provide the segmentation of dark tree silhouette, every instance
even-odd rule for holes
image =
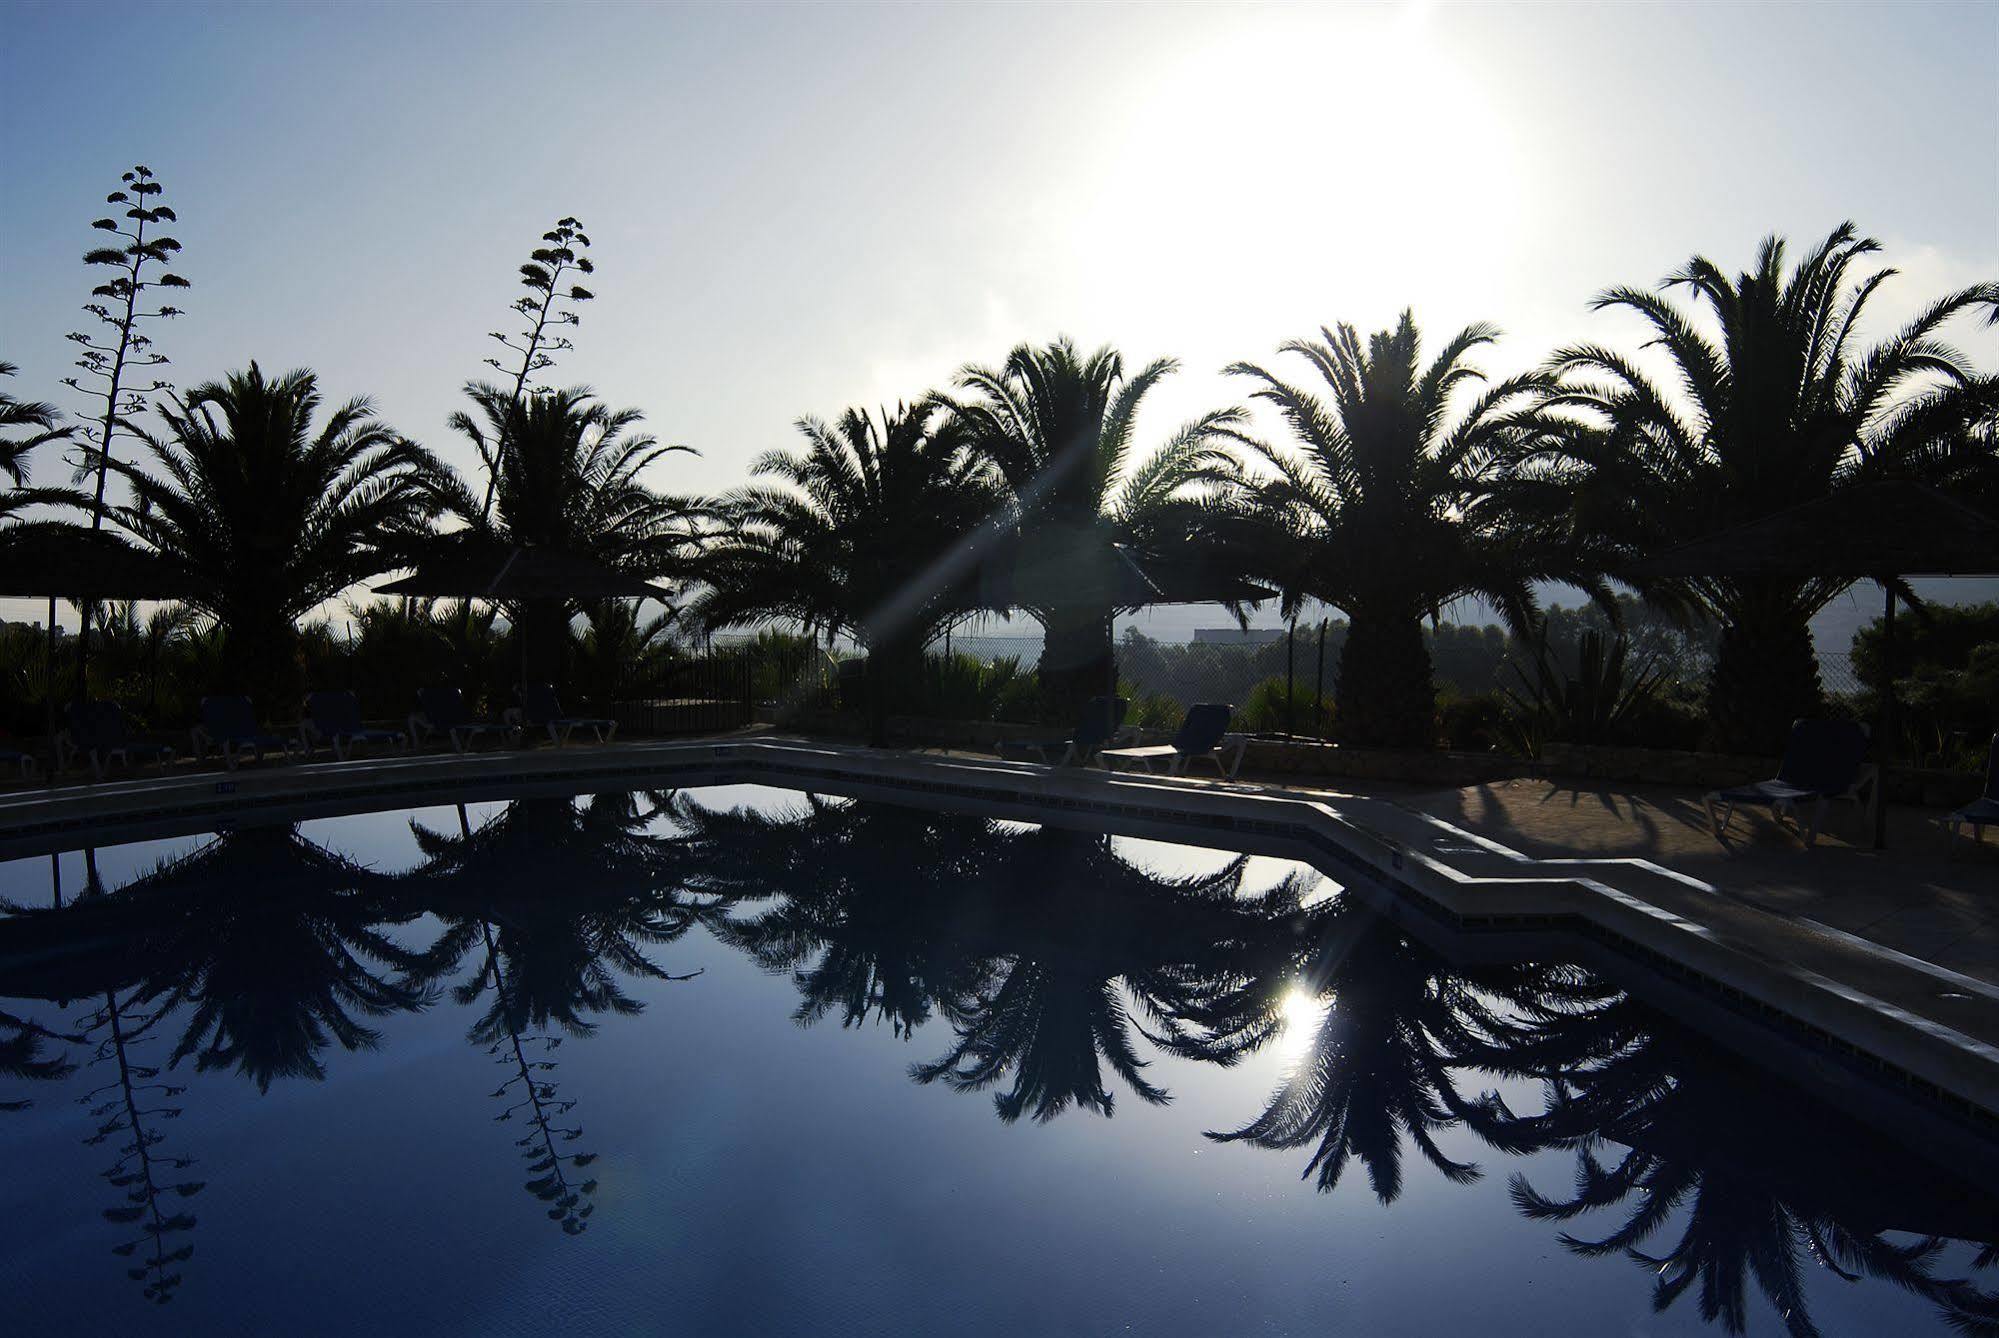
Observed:
[[[205,1188],[205,1181],[180,1176],[195,1165],[192,1157],[166,1152],[158,1123],[179,1119],[184,1109],[173,1102],[187,1089],[160,1081],[162,1067],[139,1059],[136,1044],[161,1018],[166,1010],[138,1008],[133,997],[112,989],[103,994],[103,1003],[79,1022],[81,1031],[98,1037],[90,1064],[109,1068],[109,1080],[78,1098],[97,1123],[85,1145],[110,1147],[116,1157],[101,1175],[112,1188],[121,1191],[120,1202],[102,1212],[105,1221],[137,1232],[112,1247],[112,1254],[135,1261],[125,1270],[147,1299],[163,1306],[185,1279],[179,1269],[193,1254],[192,1243],[173,1244],[174,1238],[192,1232],[198,1220],[183,1204]]]
[[[509,1074],[492,1096],[507,1103],[495,1119],[529,1125],[516,1144],[532,1177],[524,1185],[568,1235],[581,1233],[594,1208],[595,1179],[575,1177],[597,1154],[567,1150],[584,1136],[580,1125],[567,1121],[577,1101],[559,1093],[554,1055],[565,1039],[595,1034],[594,1014],[637,1015],[644,1005],[624,992],[619,975],[666,981],[691,979],[667,973],[650,959],[646,949],[676,941],[694,924],[699,911],[678,892],[683,871],[673,843],[648,834],[651,816],[631,793],[593,795],[580,805],[567,798],[514,800],[503,813],[474,830],[461,805],[456,836],[411,823],[426,861],[405,878],[407,896],[442,919],[446,930],[426,953],[417,975],[432,982],[457,976],[468,956],[478,962],[475,973],[452,988],[453,999],[466,1007],[492,996],[468,1033]]]
[[[57,427],[62,415],[56,407],[45,402],[23,401],[5,391],[0,391],[0,433],[11,434],[0,437],[0,474],[11,478],[15,488],[24,489],[28,482],[27,453],[36,447],[55,440],[67,439],[72,429]],[[20,504],[10,492],[0,495],[0,517],[7,515]],[[0,376],[15,376],[19,369],[13,363],[0,361]],[[30,430],[21,436],[10,435],[24,428]]]
[[[1009,1084],[994,1100],[1002,1120],[1050,1120],[1072,1106],[1110,1115],[1116,1100],[1104,1067],[1144,1101],[1162,1103],[1169,1095],[1145,1077],[1134,1031],[1166,1050],[1226,1059],[1205,1037],[1219,1021],[1264,1010],[1240,996],[1260,988],[1261,964],[1294,941],[1303,885],[1288,881],[1252,897],[1242,891],[1243,859],[1201,876],[1161,876],[1117,854],[1109,837],[1043,828],[1024,831],[980,818],[814,800],[802,815],[715,811],[684,798],[674,811],[703,854],[697,885],[729,909],[715,932],[771,970],[790,970],[803,998],[796,1016],[803,1023],[837,1012],[848,1026],[875,1016],[908,1035],[936,1012],[953,1028],[957,1041],[935,1061],[912,1065],[912,1078],[974,1092]]]
[[[574,281],[571,275],[591,276],[595,268],[585,253],[591,243],[577,219],[566,216],[542,236],[542,242],[519,269],[521,284],[528,291],[510,306],[525,322],[518,333],[489,332],[491,337],[519,358],[517,364],[493,356],[484,361],[496,371],[512,377],[511,385],[500,389],[481,382],[467,383],[467,393],[480,402],[501,397],[510,408],[518,408],[529,395],[546,389],[532,379],[556,363],[555,353],[569,351],[574,343],[562,331],[581,323],[575,306],[593,299],[594,293]],[[482,519],[490,514],[496,484],[503,472],[511,441],[506,430],[513,425],[503,414],[495,424],[501,429],[489,441],[474,438],[489,476],[479,514]]]
[[[75,1063],[64,1053],[46,1054],[44,1047],[49,1043],[81,1043],[81,1036],[57,1032],[31,1019],[0,1009],[0,1078],[24,1081],[55,1081],[68,1076],[75,1071]],[[28,1108],[33,1102],[28,1099],[0,1099],[0,1112],[13,1112]]]
[[[146,438],[147,468],[113,462],[132,490],[130,502],[106,508],[114,524],[159,553],[188,583],[187,602],[224,626],[224,671],[267,712],[295,712],[304,685],[296,620],[357,582],[391,567],[397,538],[427,522],[420,480],[439,470],[433,457],[370,416],[370,402],[355,398],[338,407],[314,430],[321,401],[315,375],[302,370],[269,380],[254,362],[248,370],[195,388],[182,406],[162,410],[169,431],[165,438]]]
[[[107,483],[117,431],[134,431],[130,420],[152,408],[152,397],[171,386],[150,373],[169,362],[142,328],[146,322],[176,317],[181,310],[145,297],[151,289],[188,289],[188,281],[168,268],[182,245],[159,228],[178,221],[175,211],[160,198],[165,190],[147,166],[139,165],[121,175],[122,187],[107,195],[106,204],[124,207],[117,215],[94,219],[92,228],[117,236],[124,245],[94,247],[83,256],[85,265],[113,270],[114,276],[92,289],[92,301],[82,308],[103,327],[97,333],[73,332],[66,337],[82,350],[75,364],[83,375],[65,378],[65,383],[85,395],[94,405],[75,482],[94,473],[91,515],[92,530],[102,528]],[[82,608],[79,647],[88,639],[88,604]]]
[[[809,417],[796,424],[808,443],[800,452],[772,451],[754,461],[751,473],[774,480],[736,490],[718,502],[727,529],[703,559],[702,574],[710,589],[695,611],[711,627],[787,619],[813,630],[851,634],[869,650],[869,693],[878,744],[891,700],[906,699],[916,686],[925,645],[971,601],[972,556],[967,542],[999,505],[998,481],[989,463],[969,448],[964,424],[930,403],[873,414],[851,408],[833,426]]]
[[[1324,1192],[1335,1189],[1350,1162],[1364,1165],[1377,1198],[1392,1203],[1402,1192],[1404,1141],[1452,1183],[1469,1183],[1481,1174],[1475,1165],[1450,1159],[1435,1142],[1437,1133],[1478,1116],[1477,1100],[1460,1093],[1452,1072],[1466,1051],[1480,1047],[1501,1020],[1494,1001],[1532,988],[1534,968],[1493,971],[1481,977],[1459,972],[1354,896],[1343,896],[1320,912],[1319,940],[1297,969],[1297,989],[1327,1003],[1327,1011],[1303,1059],[1260,1116],[1237,1131],[1207,1135],[1218,1142],[1240,1141],[1271,1149],[1314,1148],[1304,1173]]]
[[[1551,578],[1586,579],[1512,532],[1502,498],[1507,462],[1541,431],[1531,407],[1543,379],[1530,375],[1487,384],[1465,357],[1498,337],[1496,327],[1475,323],[1456,334],[1426,367],[1412,313],[1404,312],[1396,328],[1363,341],[1351,325],[1321,330],[1321,340],[1291,340],[1280,349],[1306,360],[1324,391],[1294,385],[1253,363],[1237,363],[1229,371],[1257,382],[1253,397],[1275,407],[1293,439],[1284,449],[1243,436],[1270,473],[1244,476],[1238,550],[1252,573],[1277,583],[1291,606],[1309,596],[1340,609],[1350,617],[1337,675],[1336,728],[1348,743],[1426,748],[1435,742],[1435,691],[1420,622],[1459,598],[1485,598],[1525,634],[1534,609],[1533,581]]]
[[[384,930],[414,918],[418,911],[394,900],[392,881],[281,826],[251,826],[231,831],[137,879],[118,893],[132,917],[146,920],[145,976],[136,998],[164,1013],[188,1009],[170,1062],[192,1058],[198,1071],[233,1068],[266,1091],[276,1078],[325,1078],[322,1052],[333,1042],[348,1050],[377,1049],[381,1034],[362,1020],[424,1009],[435,997],[415,978],[423,961]]]
[[[1937,332],[1960,312],[1999,310],[1999,283],[1978,284],[1935,300],[1898,332],[1868,349],[1854,339],[1868,301],[1895,272],[1885,268],[1859,278],[1857,265],[1880,248],[1847,223],[1787,269],[1785,241],[1773,235],[1762,243],[1754,267],[1731,280],[1715,262],[1698,255],[1664,281],[1664,290],[1688,289],[1697,310],[1688,311],[1658,292],[1628,287],[1609,288],[1593,305],[1636,312],[1671,363],[1675,384],[1669,393],[1625,353],[1590,343],[1563,348],[1550,361],[1562,384],[1550,405],[1581,415],[1575,430],[1550,438],[1529,471],[1539,511],[1554,528],[1614,574],[1629,558],[1749,521],[1849,486],[1903,477],[1973,494],[1999,496],[1999,460],[1990,426],[1999,410],[1999,377],[1978,373]],[[1698,606],[1724,624],[1709,697],[1718,742],[1740,750],[1779,752],[1790,722],[1818,706],[1821,688],[1807,623],[1851,581],[1719,575],[1698,581],[1637,581],[1655,599]],[[1702,307],[1718,328],[1712,337],[1698,323]]]
[[[472,387],[478,418],[461,411],[451,418],[452,427],[472,441],[483,459],[495,462],[484,501],[475,501],[470,485],[443,472],[432,478],[432,506],[462,521],[471,533],[497,545],[532,547],[581,555],[635,576],[675,578],[687,575],[705,507],[697,501],[656,492],[646,476],[667,455],[695,452],[689,446],[660,444],[654,436],[635,430],[642,420],[637,410],[608,408],[587,386],[532,393],[518,400],[493,387]],[[540,679],[553,679],[575,604],[554,599],[529,601],[507,610],[541,662]]]
[[[1071,718],[1082,701],[1104,692],[1113,680],[1112,618],[1118,608],[1111,544],[1120,542],[1141,556],[1163,547],[1179,548],[1196,525],[1203,486],[1232,475],[1227,436],[1243,421],[1239,410],[1212,411],[1185,425],[1150,456],[1140,456],[1133,441],[1136,415],[1145,395],[1178,367],[1173,359],[1158,359],[1127,378],[1121,354],[1107,346],[1086,357],[1065,337],[1042,348],[1018,345],[999,368],[965,367],[958,384],[970,397],[948,402],[970,431],[972,446],[990,460],[1003,479],[1026,562],[1014,597],[1045,629],[1040,675],[1052,711]]]
[[[1747,1331],[1750,1286],[1762,1291],[1793,1338],[1817,1336],[1803,1281],[1808,1262],[1847,1282],[1876,1277],[1923,1297],[1957,1333],[1999,1334],[1999,1295],[1941,1271],[1941,1257],[1949,1238],[1973,1240],[1989,1259],[1999,1235],[1999,1210],[1971,1198],[1938,1169],[1586,972],[1570,970],[1515,1001],[1515,1016],[1490,1030],[1490,1044],[1466,1049],[1463,1062],[1543,1082],[1546,1109],[1518,1115],[1493,1093],[1484,1095],[1474,1122],[1484,1136],[1512,1152],[1570,1148],[1578,1158],[1574,1191],[1566,1197],[1545,1195],[1520,1175],[1511,1182],[1512,1200],[1529,1219],[1568,1224],[1602,1212],[1622,1212],[1623,1224],[1595,1239],[1562,1232],[1562,1244],[1584,1258],[1624,1255],[1654,1277],[1652,1304],[1661,1312],[1692,1291],[1701,1317],[1733,1334]],[[1672,1241],[1661,1254],[1646,1248],[1656,1237]]]

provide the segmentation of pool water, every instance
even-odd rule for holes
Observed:
[[[1895,1140],[1581,965],[1453,953],[1383,914],[1380,898],[1280,860],[909,808],[732,787],[445,806],[66,851],[0,864],[0,1146],[0,1309],[7,1333],[251,1335],[1020,1334],[1894,1334],[1999,1332],[1999,1216],[1989,1191]]]

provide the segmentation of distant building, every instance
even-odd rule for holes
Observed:
[[[1197,644],[1238,646],[1262,646],[1282,640],[1286,633],[1284,628],[1254,628],[1226,627],[1222,628],[1196,628],[1193,633],[1193,641]]]

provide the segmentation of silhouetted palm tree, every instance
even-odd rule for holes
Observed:
[[[1291,944],[1302,885],[1287,881],[1252,897],[1242,892],[1245,859],[1197,876],[1161,876],[1119,855],[1108,836],[1042,828],[1025,831],[979,818],[868,804],[812,803],[804,813],[716,812],[689,798],[674,809],[700,856],[696,887],[721,899],[729,915],[714,928],[719,938],[749,951],[766,969],[791,971],[803,998],[796,1017],[806,1023],[836,1011],[849,1026],[874,1015],[908,1035],[936,1012],[957,1032],[956,1043],[935,1061],[911,1066],[912,1078],[973,1092],[1008,1085],[994,1100],[1001,1119],[1052,1119],[1073,1105],[1109,1115],[1116,1101],[1104,1067],[1146,1102],[1164,1102],[1168,1094],[1145,1077],[1133,1030],[1167,1051],[1223,1060],[1204,1046],[1207,1028],[1249,1010],[1233,996],[1262,989],[1262,963]]]
[[[113,460],[109,465],[130,484],[130,500],[107,511],[115,524],[160,553],[188,584],[187,602],[225,627],[224,671],[266,711],[295,710],[302,686],[296,620],[344,590],[394,564],[383,552],[396,534],[425,522],[418,479],[436,466],[429,455],[371,417],[367,399],[350,399],[313,427],[321,403],[316,377],[306,370],[269,380],[254,362],[247,371],[196,387],[178,407],[162,409],[168,435],[144,438],[147,458],[135,465]]]
[[[965,367],[958,383],[971,397],[948,402],[970,431],[972,447],[991,461],[1004,480],[1023,559],[1012,598],[1045,628],[1040,676],[1052,710],[1063,715],[1113,682],[1112,618],[1120,603],[1114,542],[1140,556],[1166,547],[1179,552],[1199,526],[1202,486],[1231,475],[1227,434],[1241,423],[1241,413],[1233,409],[1207,413],[1183,427],[1147,456],[1134,443],[1136,415],[1147,393],[1178,367],[1173,359],[1159,359],[1127,377],[1121,354],[1107,346],[1086,357],[1064,337],[1044,347],[1018,345],[999,368]]]
[[[1550,364],[1562,382],[1553,404],[1580,411],[1584,425],[1560,438],[1538,461],[1539,499],[1546,513],[1613,572],[1626,559],[1752,520],[1845,487],[1885,478],[1909,478],[1953,489],[1990,489],[1999,469],[1991,436],[1976,429],[1999,413],[1999,377],[1979,374],[1936,334],[1953,316],[1969,310],[1999,311],[1999,284],[1978,284],[1940,298],[1893,335],[1867,349],[1856,344],[1856,333],[1869,300],[1894,270],[1858,276],[1854,266],[1879,247],[1845,223],[1787,271],[1783,239],[1766,238],[1753,268],[1731,280],[1716,263],[1697,255],[1663,285],[1690,290],[1695,310],[1683,309],[1658,292],[1621,286],[1602,292],[1593,305],[1633,311],[1646,322],[1672,370],[1672,385],[1661,385],[1627,354],[1595,344],[1557,351]],[[1711,684],[1711,711],[1722,741],[1737,748],[1777,749],[1791,721],[1817,704],[1821,687],[1807,621],[1850,583],[1846,578],[1720,577],[1683,582],[1642,582],[1651,595],[1698,605],[1725,625]],[[1716,328],[1702,329],[1701,308]]]
[[[674,843],[648,833],[654,814],[641,809],[633,793],[593,795],[581,805],[566,797],[518,800],[475,830],[461,805],[457,835],[411,824],[426,861],[405,877],[408,895],[444,920],[446,930],[424,955],[418,978],[438,982],[456,975],[469,958],[476,972],[453,987],[453,1001],[469,1006],[492,996],[468,1033],[508,1074],[493,1096],[505,1102],[499,1121],[521,1120],[529,1129],[515,1143],[533,1178],[523,1185],[567,1235],[581,1234],[594,1209],[595,1179],[573,1179],[597,1154],[570,1150],[584,1131],[566,1122],[577,1102],[558,1091],[555,1053],[565,1038],[594,1034],[593,1014],[636,1015],[644,1006],[625,992],[618,976],[678,981],[651,960],[646,949],[676,941],[694,924],[698,908],[679,894],[682,871]]]
[[[444,474],[435,479],[438,508],[462,521],[473,535],[507,546],[526,546],[587,556],[605,565],[643,578],[685,576],[701,508],[693,501],[656,492],[646,475],[667,455],[693,452],[690,446],[661,444],[651,435],[635,431],[642,416],[634,409],[612,410],[585,387],[514,394],[475,382],[466,388],[479,414],[455,413],[450,425],[472,442],[489,469],[492,509],[468,482]],[[528,638],[534,678],[556,678],[574,601],[533,600],[507,612]]]
[[[377,1048],[381,1034],[361,1020],[424,1009],[434,996],[415,979],[422,961],[384,930],[414,918],[417,910],[394,902],[391,881],[301,836],[295,827],[253,826],[219,834],[206,844],[155,869],[119,891],[118,900],[150,924],[144,942],[145,977],[136,998],[163,1014],[189,1008],[171,1062],[192,1057],[201,1072],[232,1067],[265,1090],[279,1077],[325,1078],[320,1053],[333,1041],[349,1050]]]
[[[1435,692],[1420,622],[1463,596],[1482,596],[1524,632],[1534,607],[1534,580],[1571,574],[1549,553],[1536,553],[1509,531],[1502,493],[1507,461],[1538,429],[1531,409],[1540,378],[1519,376],[1462,395],[1484,377],[1464,359],[1499,336],[1495,326],[1474,323],[1453,337],[1426,367],[1421,360],[1419,331],[1406,311],[1395,329],[1374,334],[1365,345],[1349,324],[1279,346],[1309,363],[1324,392],[1285,381],[1257,364],[1237,363],[1229,370],[1259,383],[1252,396],[1276,407],[1292,438],[1283,448],[1244,437],[1272,472],[1245,478],[1240,551],[1254,574],[1272,580],[1292,605],[1309,596],[1343,610],[1351,621],[1337,673],[1336,723],[1342,739],[1364,744],[1421,747],[1434,743]]]
[[[851,408],[833,426],[809,417],[796,424],[808,443],[801,451],[771,451],[753,462],[752,474],[776,480],[736,490],[719,501],[728,529],[704,559],[703,574],[713,591],[700,601],[699,612],[710,627],[788,619],[813,630],[850,634],[870,650],[869,686],[878,733],[889,701],[914,689],[924,647],[948,620],[973,601],[971,536],[999,505],[998,480],[989,463],[971,450],[963,422],[929,403],[874,414]]]
[[[54,1054],[44,1053],[46,1043],[79,1042],[81,1037],[57,1032],[33,1019],[0,1010],[0,1078],[23,1081],[54,1081],[67,1076],[75,1070],[74,1062],[58,1049]],[[18,1111],[29,1107],[30,1099],[0,1099],[0,1112]]]
[[[1299,968],[1296,988],[1329,1006],[1309,1049],[1262,1114],[1238,1131],[1208,1134],[1208,1138],[1275,1149],[1314,1147],[1305,1171],[1323,1192],[1334,1190],[1352,1160],[1364,1166],[1380,1201],[1393,1202],[1401,1193],[1404,1140],[1452,1183],[1469,1183],[1481,1174],[1476,1166],[1445,1155],[1435,1136],[1478,1115],[1477,1101],[1459,1091],[1452,1070],[1500,1023],[1494,999],[1530,984],[1530,969],[1495,971],[1486,979],[1457,971],[1386,918],[1348,894],[1322,911],[1316,927],[1321,937]]]
[[[68,429],[57,428],[61,415],[54,405],[43,402],[23,401],[4,391],[0,391],[0,432],[8,435],[0,435],[0,474],[10,477],[16,487],[25,487],[28,480],[26,454],[40,444],[68,437]],[[19,371],[15,364],[0,360],[0,376],[13,376]],[[4,495],[0,495],[0,514],[5,514],[9,503]],[[13,435],[22,428],[31,430],[21,435]]]
[[[1573,969],[1543,981],[1535,996],[1516,998],[1513,1016],[1491,1029],[1491,1045],[1466,1055],[1468,1063],[1544,1083],[1546,1110],[1520,1116],[1495,1094],[1483,1096],[1473,1122],[1483,1135],[1515,1153],[1567,1147],[1578,1156],[1575,1189],[1568,1197],[1549,1197],[1516,1175],[1511,1196],[1522,1213],[1535,1220],[1570,1223],[1596,1212],[1623,1211],[1623,1224],[1598,1239],[1562,1234],[1562,1244],[1582,1257],[1625,1256],[1654,1276],[1653,1305],[1661,1311],[1693,1290],[1701,1316],[1734,1334],[1746,1331],[1751,1282],[1775,1307],[1788,1333],[1803,1338],[1818,1334],[1805,1294],[1805,1266],[1812,1261],[1846,1282],[1876,1276],[1924,1298],[1960,1333],[1999,1333],[1999,1296],[1939,1270],[1947,1236],[1999,1241],[1999,1215],[1947,1176],[1778,1079],[1721,1051],[1710,1040],[1585,972]],[[1654,1236],[1679,1236],[1662,1254],[1645,1249]]]
[[[696,921],[696,909],[678,894],[686,871],[674,842],[646,831],[651,818],[627,792],[592,795],[581,805],[566,797],[519,799],[475,829],[467,823],[455,834],[411,824],[425,862],[403,878],[403,895],[445,921],[445,931],[424,954],[417,977],[438,982],[455,975],[468,958],[483,959],[489,930],[494,936],[497,976],[484,969],[453,989],[456,1002],[468,1006],[492,990],[487,1010],[471,1029],[472,1040],[491,1044],[508,1029],[558,1027],[570,1035],[587,1036],[595,1030],[592,1013],[637,1014],[644,1006],[625,992],[619,977],[677,980],[651,959],[647,950],[677,941]]]

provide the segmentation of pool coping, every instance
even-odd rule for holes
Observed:
[[[1705,992],[1999,1139],[1999,1048],[1761,948],[1724,929],[1674,913],[1615,883],[1662,878],[1706,886],[1641,859],[1533,858],[1408,809],[1394,811],[1463,843],[1441,851],[1421,849],[1365,819],[1373,800],[1257,790],[1169,778],[784,740],[707,738],[532,751],[385,757],[190,776],[151,777],[0,796],[0,858],[41,851],[104,826],[214,819],[217,826],[261,812],[320,805],[353,812],[389,801],[441,802],[539,784],[613,783],[632,788],[758,783],[866,798],[970,802],[1030,819],[1048,814],[1159,825],[1189,839],[1223,845],[1245,838],[1293,845],[1333,879],[1364,876],[1444,926],[1463,932],[1572,932]],[[1917,972],[1995,997],[1991,987],[1848,935],[1839,936],[1885,971]]]

